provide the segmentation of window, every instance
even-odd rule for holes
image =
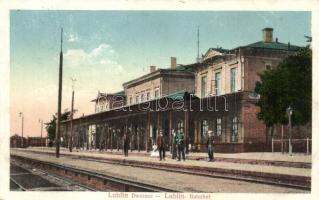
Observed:
[[[215,93],[216,95],[220,95],[221,93],[221,72],[217,72],[216,74],[215,72]]]
[[[230,79],[231,83],[231,92],[236,92],[237,89],[236,88],[237,74],[237,67],[233,68],[231,70],[231,81]]]
[[[265,64],[266,71],[267,70],[271,70],[272,68],[271,64]]]
[[[136,96],[136,103],[139,103],[139,96]]]
[[[144,94],[141,94],[141,102],[144,102]]]
[[[129,100],[129,104],[132,104],[132,97],[130,97]]]
[[[147,92],[147,101],[150,100],[150,92]]]
[[[201,98],[207,97],[206,96],[206,92],[207,78],[206,76],[203,76],[201,80]]]
[[[237,142],[238,130],[238,122],[237,117],[234,117],[232,120],[232,131],[231,138],[231,142]]]
[[[158,98],[159,96],[159,89],[156,89],[155,92],[155,98]]]
[[[183,121],[181,120],[178,122],[178,126],[177,131],[179,132],[183,132],[184,134],[184,130]]]
[[[208,132],[208,121],[206,120],[202,120],[201,123],[201,135],[202,143],[204,143],[207,138]]]
[[[222,122],[221,118],[217,118],[216,121],[216,135],[219,136],[222,134]]]

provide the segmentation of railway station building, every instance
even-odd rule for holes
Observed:
[[[215,152],[234,152],[267,151],[270,138],[265,124],[257,119],[259,108],[255,105],[260,97],[254,91],[255,85],[259,78],[258,74],[276,67],[278,63],[288,56],[296,53],[300,47],[286,43],[282,43],[273,38],[273,28],[264,28],[262,32],[262,40],[251,44],[241,46],[231,49],[225,49],[221,47],[211,48],[199,59],[194,63],[186,65],[177,65],[175,57],[171,57],[171,67],[157,70],[155,66],[150,66],[150,72],[133,80],[129,80],[123,84],[123,91],[116,93],[108,94],[99,92],[96,98],[92,100],[95,104],[95,113],[72,120],[73,128],[74,146],[78,148],[91,148],[113,150],[122,149],[122,138],[125,132],[130,136],[130,150],[145,151],[150,151],[155,143],[159,130],[163,130],[165,140],[168,145],[167,150],[171,149],[173,131],[182,131],[185,135],[186,151],[199,152],[206,151],[206,140],[209,130],[213,131],[215,144],[214,148]],[[62,134],[65,142],[70,135],[70,119],[61,123]]]

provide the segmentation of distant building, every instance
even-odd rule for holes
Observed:
[[[22,146],[22,138],[23,140],[23,144],[25,148],[27,145],[27,140],[24,136],[23,138],[17,134],[16,134],[10,137],[10,147],[13,148],[21,148]]]
[[[23,137],[23,147],[28,147],[30,146],[34,147],[47,146],[47,138],[45,137],[26,137],[28,138]],[[10,137],[10,147],[13,148],[21,148],[22,142],[22,137],[17,134],[16,134]]]
[[[38,147],[45,146],[47,145],[47,138],[45,137],[29,137],[27,138],[28,146],[34,147]]]

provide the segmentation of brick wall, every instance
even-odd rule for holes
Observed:
[[[244,143],[247,143],[266,142],[266,128],[265,124],[261,121],[257,119],[257,113],[259,112],[260,108],[255,105],[251,102],[245,102],[242,107],[242,128],[244,139]]]

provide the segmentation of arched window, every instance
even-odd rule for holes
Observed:
[[[184,125],[182,120],[181,119],[178,123],[178,129],[177,127],[178,132],[183,132],[184,134]]]
[[[238,140],[238,121],[237,117],[233,117],[232,122],[231,142],[237,142]]]
[[[201,123],[201,138],[203,144],[205,141],[206,141],[208,133],[208,121],[206,120],[202,120]]]
[[[222,135],[222,119],[221,118],[217,118],[216,121],[216,135],[218,136]]]

